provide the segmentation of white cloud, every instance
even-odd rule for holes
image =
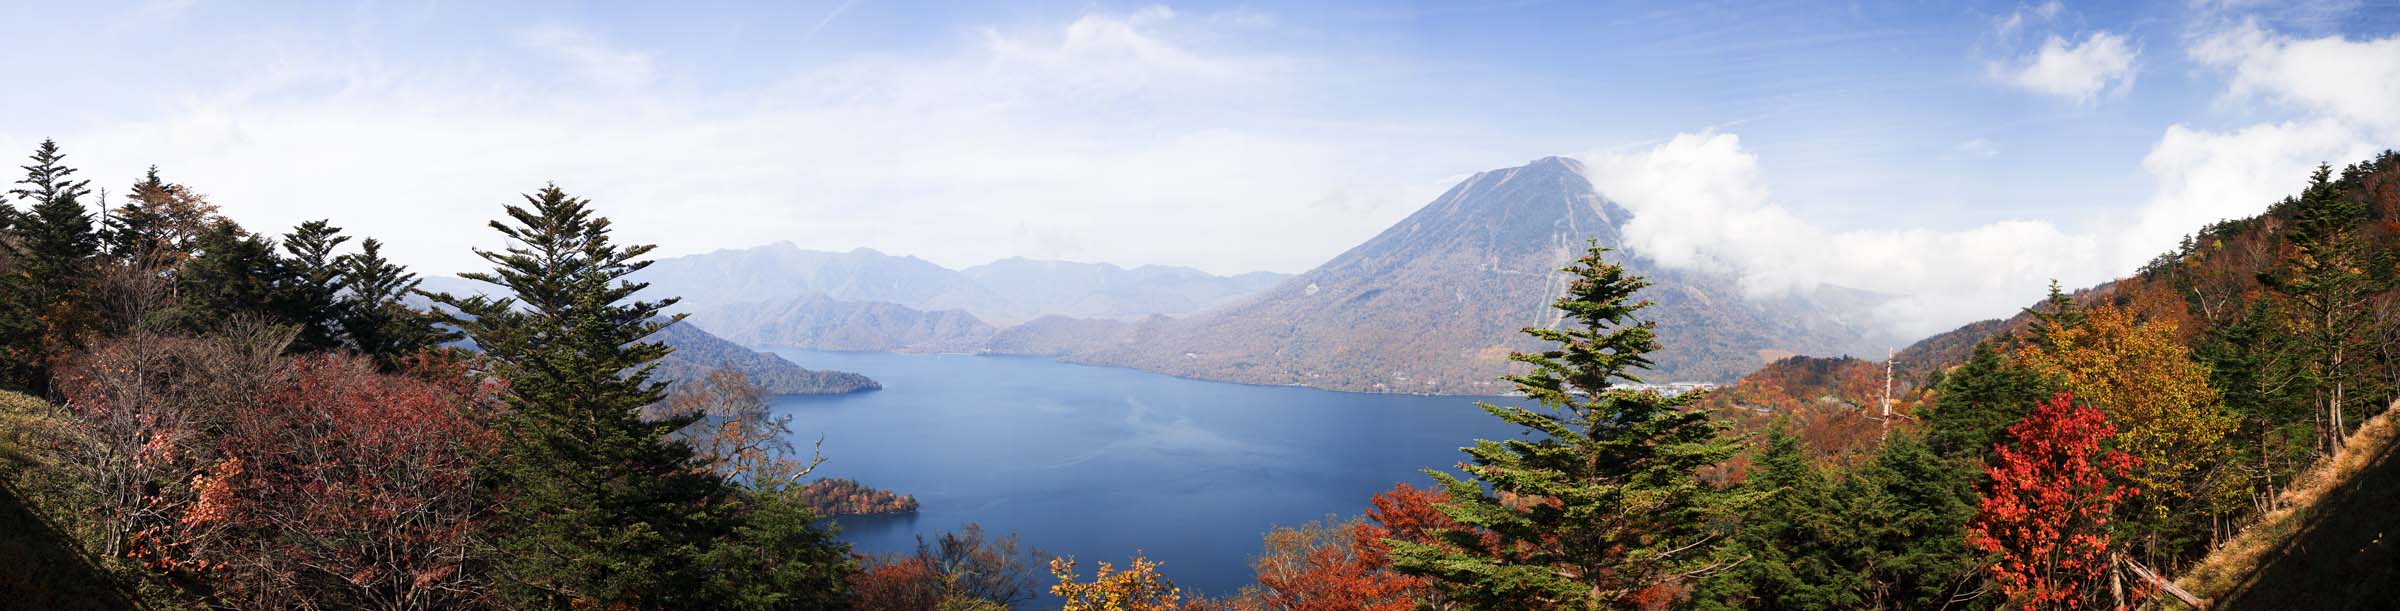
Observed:
[[[2174,247],[2180,238],[2212,222],[2255,216],[2272,203],[2299,192],[2307,183],[2308,174],[2320,163],[2342,164],[2365,159],[2376,151],[2358,133],[2331,119],[2254,125],[2229,133],[2216,133],[2174,124],[2141,163],[2154,180],[2154,192],[2128,229],[2119,235],[2117,268],[2130,269]]]
[[[2244,20],[2233,26],[2196,35],[2187,53],[2202,64],[2222,71],[2228,78],[2222,98],[2230,102],[2263,100],[2293,115],[2290,119],[2219,132],[2180,124],[2171,126],[2142,162],[2156,182],[2154,192],[2124,235],[2118,258],[2121,265],[2141,262],[2173,246],[2178,238],[2214,221],[2253,216],[2305,185],[2309,171],[2322,162],[2339,166],[2364,159],[2380,149],[2400,142],[2400,36],[2358,42],[2339,36],[2300,40],[2261,28],[2255,20]]]
[[[2087,104],[2104,95],[2121,95],[2133,86],[2138,66],[2139,50],[2130,45],[2123,36],[2107,32],[2096,32],[2073,44],[2066,39],[2052,34],[2032,56],[2012,62],[1991,64],[1991,71],[2006,83],[2027,90],[2067,99],[2080,104]]]
[[[2262,29],[2254,20],[2200,37],[2190,50],[2191,56],[2205,64],[2228,72],[2230,80],[2226,96],[2231,99],[2261,98],[2313,114],[2328,116],[2389,134],[2400,134],[2400,36],[2358,41],[2339,36],[2310,39],[2294,39]]]
[[[1753,295],[1773,295],[1833,284],[1900,296],[1881,310],[1886,327],[1902,335],[1919,336],[1944,330],[1966,321],[2001,315],[2039,295],[2051,278],[2083,285],[2108,278],[2093,237],[2069,234],[2042,220],[2014,220],[1955,231],[1915,229],[1837,231],[1803,220],[1772,200],[1756,155],[1743,149],[1735,134],[1682,134],[1651,149],[1627,153],[1598,153],[1584,156],[1588,174],[1600,194],[1626,207],[1634,216],[1624,229],[1630,248],[1669,267],[1735,274]]]
[[[2049,279],[2083,287],[2130,272],[2210,222],[2256,215],[2272,203],[2301,190],[2315,165],[2354,163],[2400,140],[2400,66],[2400,37],[2357,42],[2337,37],[2295,40],[2246,25],[2198,38],[2190,55],[2230,73],[2226,96],[2235,99],[2264,98],[2300,113],[2296,118],[2221,131],[2180,124],[2169,126],[2140,164],[2153,183],[2150,196],[2131,211],[2095,204],[2079,223],[2089,231],[2071,232],[2043,220],[2013,220],[1953,231],[1914,229],[1831,230],[1799,218],[1772,199],[1758,159],[1729,134],[1684,134],[1649,150],[1586,157],[1594,188],[1635,213],[1625,232],[1632,248],[1671,267],[1735,274],[1756,294],[1777,294],[1831,283],[1903,296],[1884,311],[1892,328],[1904,334],[1931,334],[1974,319],[2005,315],[2038,296]],[[1961,155],[1994,155],[1992,143],[1977,137],[1952,147]],[[2058,88],[2069,97],[2087,98],[2101,86]],[[2080,52],[2052,44],[2061,54]]]
[[[591,32],[578,28],[555,24],[548,24],[523,29],[517,32],[516,39],[521,46],[548,54],[568,65],[582,77],[596,83],[619,87],[635,87],[650,83],[654,70],[652,57],[646,53],[615,48]]]
[[[89,177],[128,184],[148,164],[209,194],[245,225],[272,232],[320,216],[391,242],[393,256],[428,273],[455,273],[480,266],[467,249],[497,245],[482,221],[549,179],[595,202],[633,242],[661,244],[664,256],[788,240],[807,247],[839,250],[867,246],[960,267],[1014,255],[1118,262],[1193,265],[1220,272],[1305,269],[1378,232],[1446,187],[1426,180],[1517,156],[1481,148],[1456,125],[1423,125],[1378,116],[1326,117],[1308,103],[1380,91],[1328,65],[1205,43],[1237,39],[1257,22],[1147,10],[1129,14],[1092,14],[1046,25],[971,33],[953,47],[901,54],[863,55],[785,69],[772,79],[704,91],[665,86],[649,53],[621,48],[576,27],[528,28],[516,40],[580,79],[566,81],[491,64],[411,65],[358,55],[352,47],[277,47],[254,78],[182,93],[170,112],[55,132]],[[10,141],[1,150],[25,150],[32,143]]]

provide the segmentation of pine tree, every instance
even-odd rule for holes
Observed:
[[[24,186],[10,191],[15,197],[31,202],[28,211],[19,222],[16,231],[21,237],[25,268],[40,291],[55,299],[68,287],[77,285],[85,278],[84,269],[98,252],[100,246],[92,215],[84,206],[82,198],[89,194],[88,181],[71,179],[76,170],[63,164],[65,157],[53,140],[45,140],[36,148],[31,165],[23,166],[27,177],[16,183]]]
[[[2296,205],[2286,239],[2289,245],[2280,268],[2259,278],[2281,300],[2288,331],[2300,338],[2309,358],[2304,380],[2314,388],[2321,415],[2320,446],[2338,454],[2347,430],[2348,414],[2369,395],[2357,387],[2370,377],[2364,375],[2367,349],[2362,344],[2376,335],[2369,297],[2387,286],[2382,276],[2368,271],[2377,266],[2357,228],[2369,217],[2364,204],[2344,195],[2330,177],[2331,167],[2320,165]]]
[[[103,220],[102,236],[106,252],[118,260],[138,264],[146,264],[156,259],[156,253],[165,250],[163,231],[164,220],[150,203],[163,195],[169,185],[161,177],[156,166],[151,166],[140,181],[136,182],[123,204],[107,212]]]
[[[1742,487],[1761,495],[1761,501],[1745,514],[1724,554],[1740,560],[1732,569],[1709,578],[1695,597],[1695,609],[1842,609],[1863,607],[1865,586],[1858,571],[1849,566],[1850,536],[1857,525],[1847,523],[1852,514],[1800,438],[1790,432],[1788,419],[1778,418]]]
[[[42,359],[42,325],[30,280],[16,264],[16,257],[10,244],[15,238],[7,232],[0,230],[0,389],[34,391],[43,386]]]
[[[1961,534],[1974,515],[1979,497],[1975,489],[1983,474],[1971,471],[1934,452],[1917,431],[1895,432],[1878,447],[1873,459],[1846,476],[1838,494],[1846,508],[1853,550],[1849,563],[1873,586],[1866,602],[1857,608],[1970,610],[1990,606],[1972,600],[1982,581],[1982,569],[1989,563],[1985,554],[1968,548]]]
[[[406,297],[417,293],[421,281],[412,273],[380,256],[381,242],[371,238],[363,241],[360,252],[343,256],[336,262],[349,292],[334,306],[342,334],[361,352],[370,356],[387,369],[396,367],[407,357],[458,339],[458,334],[442,326],[439,317],[407,304]]]
[[[703,581],[693,568],[712,540],[732,529],[720,509],[733,491],[722,479],[705,472],[689,447],[669,438],[690,419],[645,422],[638,413],[664,398],[664,386],[650,375],[669,348],[646,339],[679,318],[659,316],[675,300],[639,301],[633,297],[647,285],[625,279],[646,266],[650,245],[621,246],[611,240],[611,222],[595,216],[587,203],[552,185],[505,209],[513,224],[489,223],[512,243],[504,251],[476,251],[495,266],[491,272],[463,275],[508,290],[509,297],[435,295],[436,301],[457,310],[451,320],[481,347],[509,388],[502,452],[491,469],[500,489],[512,492],[501,511],[505,526],[495,556],[506,602],[518,608],[608,607],[675,608],[697,606],[687,585]]]
[[[342,293],[348,281],[341,256],[335,254],[335,249],[352,238],[340,234],[342,230],[326,220],[306,221],[286,235],[282,242],[288,270],[282,300],[286,310],[284,317],[301,327],[292,348],[306,352],[330,350],[341,346]]]
[[[188,330],[201,334],[219,328],[232,320],[249,319],[283,323],[282,288],[287,282],[284,262],[277,256],[272,242],[248,232],[230,221],[220,221],[194,240],[195,255],[181,265],[174,277],[174,285],[179,298],[174,314],[175,321]]]
[[[1525,333],[1555,346],[1542,352],[1511,355],[1533,370],[1508,378],[1540,408],[1479,404],[1487,413],[1532,432],[1528,439],[1482,440],[1464,450],[1473,460],[1464,478],[1438,471],[1431,472],[1449,496],[1441,508],[1463,527],[1444,534],[1450,545],[1439,546],[1392,539],[1394,568],[1429,578],[1447,598],[1477,609],[1600,609],[1672,600],[1672,585],[1719,569],[1716,531],[1728,514],[1756,499],[1754,494],[1726,491],[1701,479],[1696,472],[1732,457],[1737,447],[1704,412],[1691,409],[1695,394],[1666,397],[1658,393],[1610,387],[1619,380],[1639,382],[1632,371],[1650,365],[1649,353],[1657,350],[1653,323],[1634,321],[1634,314],[1651,303],[1631,301],[1649,282],[1602,258],[1606,250],[1594,245],[1569,268],[1575,279],[1555,305],[1567,315],[1568,328],[1526,328]]]
[[[2295,338],[2279,332],[2282,317],[2271,300],[2253,301],[2241,314],[2209,328],[2193,348],[2193,355],[2208,371],[2211,386],[2219,390],[2224,405],[2238,425],[2228,436],[2231,453],[2227,462],[2245,472],[2251,498],[2242,505],[2263,505],[2276,497],[2281,484],[2312,460],[2314,451],[2310,414],[2315,413],[2305,390],[2292,383],[2300,377],[2305,358]]]
[[[1927,444],[1932,451],[1965,465],[1980,465],[2005,428],[2018,420],[2032,405],[2055,391],[2055,384],[2007,359],[1990,341],[1977,344],[1966,362],[1945,374],[1936,388],[1935,405],[1926,415]]]

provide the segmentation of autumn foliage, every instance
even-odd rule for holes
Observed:
[[[1090,582],[1081,581],[1076,568],[1077,562],[1071,557],[1053,558],[1049,564],[1051,573],[1059,581],[1049,591],[1063,601],[1062,611],[1183,611],[1203,608],[1207,602],[1187,595],[1158,571],[1159,563],[1138,555],[1121,570],[1108,562],[1099,562]]]
[[[2075,403],[2073,396],[2063,393],[2041,404],[2008,431],[2009,442],[1995,448],[1996,456],[1985,468],[1990,481],[1966,536],[1970,546],[1997,556],[1989,568],[1991,578],[2012,607],[2029,611],[2097,608],[2108,604],[2107,577],[2120,545],[2109,530],[2116,506],[2140,492],[2115,481],[2136,466],[2136,460],[2126,453],[2105,447],[2117,431],[2099,410]]]
[[[913,495],[905,495],[870,487],[846,478],[827,478],[811,482],[795,491],[801,501],[822,516],[856,515],[915,512],[918,508],[918,502]]]

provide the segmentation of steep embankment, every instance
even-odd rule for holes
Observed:
[[[61,411],[33,397],[0,389],[0,608],[72,611],[134,609],[129,597],[105,571],[89,562],[72,537],[36,513],[21,494],[43,490],[57,494],[72,484],[61,479],[57,464],[47,463],[39,453],[20,451],[57,441],[52,437],[65,434]]]
[[[2340,459],[2320,464],[2304,474],[2279,499],[2283,508],[2271,513],[2199,563],[2176,583],[2197,595],[2218,601],[2216,609],[2383,609],[2400,603],[2400,530],[2400,408],[2368,420],[2348,439],[2348,450]]]

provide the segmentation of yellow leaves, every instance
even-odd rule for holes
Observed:
[[[2208,371],[2190,357],[2188,349],[2178,340],[2176,324],[2170,320],[2140,320],[2126,308],[2105,305],[2089,309],[2078,324],[2041,323],[2047,342],[2021,346],[2013,356],[2019,363],[2063,383],[2070,392],[2099,406],[2121,431],[2117,438],[2118,447],[2142,461],[2132,479],[2142,487],[2178,497],[2188,496],[2187,479],[2213,458],[2214,447],[2234,426],[2233,419],[2218,407],[2216,391],[2208,386]]]
[[[1064,602],[1063,611],[1176,611],[1186,607],[1181,590],[1157,572],[1158,563],[1137,555],[1128,567],[1120,572],[1108,562],[1100,562],[1091,583],[1078,582],[1074,559],[1065,557],[1055,558],[1050,562],[1050,571],[1060,582],[1050,590]]]

